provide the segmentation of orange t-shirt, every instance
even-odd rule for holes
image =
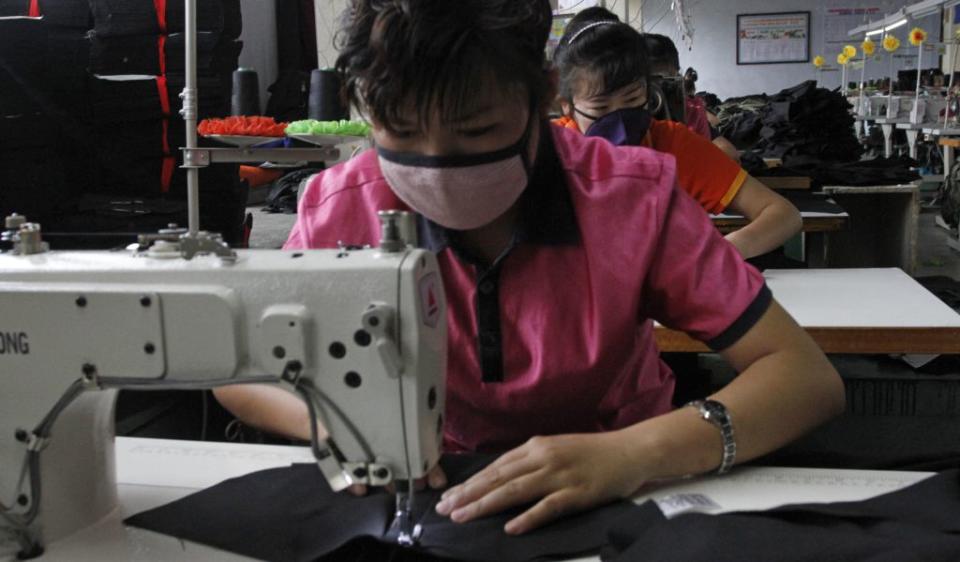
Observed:
[[[657,151],[673,155],[677,163],[677,173],[679,186],[700,203],[702,207],[711,213],[720,213],[724,211],[745,183],[748,173],[708,140],[693,132],[685,124],[664,120],[652,120],[650,128],[642,144]],[[565,116],[553,122],[559,126],[579,130],[578,126],[572,118]]]

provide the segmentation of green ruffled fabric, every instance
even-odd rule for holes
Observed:
[[[332,121],[301,120],[292,122],[286,127],[285,131],[286,135],[297,134],[324,135],[359,136],[367,136],[370,131],[370,125],[361,121],[352,121],[348,120]]]

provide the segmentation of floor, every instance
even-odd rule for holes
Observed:
[[[262,205],[247,207],[247,212],[253,216],[253,226],[250,239],[250,247],[258,249],[277,249],[281,247],[287,238],[292,227],[296,220],[296,214],[269,213],[262,211]]]
[[[917,276],[928,276],[941,275],[960,280],[960,252],[955,251],[947,246],[947,240],[950,235],[948,231],[935,224],[936,212],[925,210],[920,216],[920,229],[918,243],[918,265]],[[956,234],[952,234],[955,240]]]
[[[960,254],[947,246],[948,232],[935,224],[936,211],[925,210],[920,218],[919,249],[917,276],[930,276],[941,275],[960,280]],[[250,243],[252,248],[276,249],[281,247],[296,219],[296,215],[264,213],[259,205],[249,207],[247,211],[253,215],[254,220]]]

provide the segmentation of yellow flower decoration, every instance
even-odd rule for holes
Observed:
[[[867,38],[862,42],[861,46],[863,53],[867,56],[872,56],[876,51],[876,45],[871,39]]]
[[[849,59],[856,57],[857,53],[856,48],[852,45],[846,45],[843,49],[843,54]]]
[[[909,37],[910,43],[915,46],[919,46],[927,40],[927,32],[921,28],[918,27],[911,30]]]
[[[825,60],[823,56],[817,55],[813,60],[813,64],[816,68],[820,68],[825,64]]]
[[[841,65],[841,66],[845,66],[849,61],[849,57],[844,54],[845,53],[840,53],[837,57],[837,63]]]
[[[899,49],[901,42],[896,36],[892,35],[886,35],[883,40],[883,48],[888,52],[892,53]]]

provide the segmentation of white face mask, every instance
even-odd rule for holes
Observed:
[[[519,198],[529,181],[528,144],[530,136],[530,125],[518,142],[507,148],[487,153],[444,156],[425,156],[413,153],[400,153],[377,147],[381,171],[395,194],[411,208],[437,224],[455,230],[470,230],[489,224],[508,210]]]

